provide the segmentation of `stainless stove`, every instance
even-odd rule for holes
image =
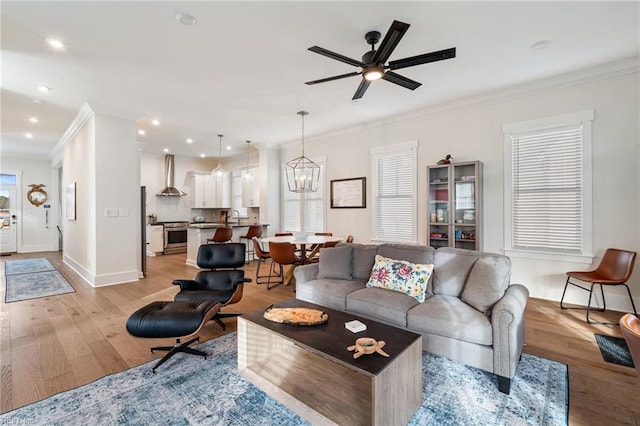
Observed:
[[[168,254],[187,253],[187,231],[189,222],[185,221],[175,221],[173,222],[160,222],[157,224],[162,224],[164,232],[164,247],[163,254]]]

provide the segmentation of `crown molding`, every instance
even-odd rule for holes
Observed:
[[[86,123],[89,120],[95,116],[95,113],[87,102],[82,104],[78,113],[69,126],[61,138],[51,150],[48,155],[54,165],[62,162],[63,150],[64,146],[69,142]]]

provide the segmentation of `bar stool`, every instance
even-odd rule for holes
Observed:
[[[247,258],[246,263],[248,263],[252,260],[255,260],[255,255],[254,246],[250,241],[255,237],[259,238],[262,237],[263,229],[262,225],[250,225],[245,235],[239,236],[239,242],[243,242],[243,239],[246,240],[245,243],[247,247]]]
[[[216,229],[212,238],[206,240],[208,244],[211,242],[218,243],[224,243],[232,240],[233,232],[232,227],[222,226]]]

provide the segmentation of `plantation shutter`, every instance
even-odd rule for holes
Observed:
[[[582,125],[572,126],[512,136],[512,248],[569,253],[581,253],[583,246],[583,184]]]
[[[403,144],[403,149],[387,153],[379,152],[373,154],[375,187],[374,202],[374,239],[385,241],[411,242],[415,241],[415,218],[416,154],[416,144]]]

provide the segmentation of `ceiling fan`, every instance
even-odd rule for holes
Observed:
[[[310,47],[308,50],[348,64],[361,68],[361,71],[354,72],[307,82],[304,84],[311,85],[359,75],[362,75],[362,80],[355,93],[352,100],[360,99],[365,93],[372,81],[382,79],[409,89],[414,90],[419,87],[420,83],[405,77],[392,71],[395,70],[437,61],[454,58],[456,51],[456,47],[391,61],[386,66],[385,64],[411,24],[409,24],[394,20],[377,50],[373,47],[380,41],[381,34],[377,31],[370,31],[365,34],[365,39],[372,49],[364,54],[361,61],[353,59],[317,46]]]

